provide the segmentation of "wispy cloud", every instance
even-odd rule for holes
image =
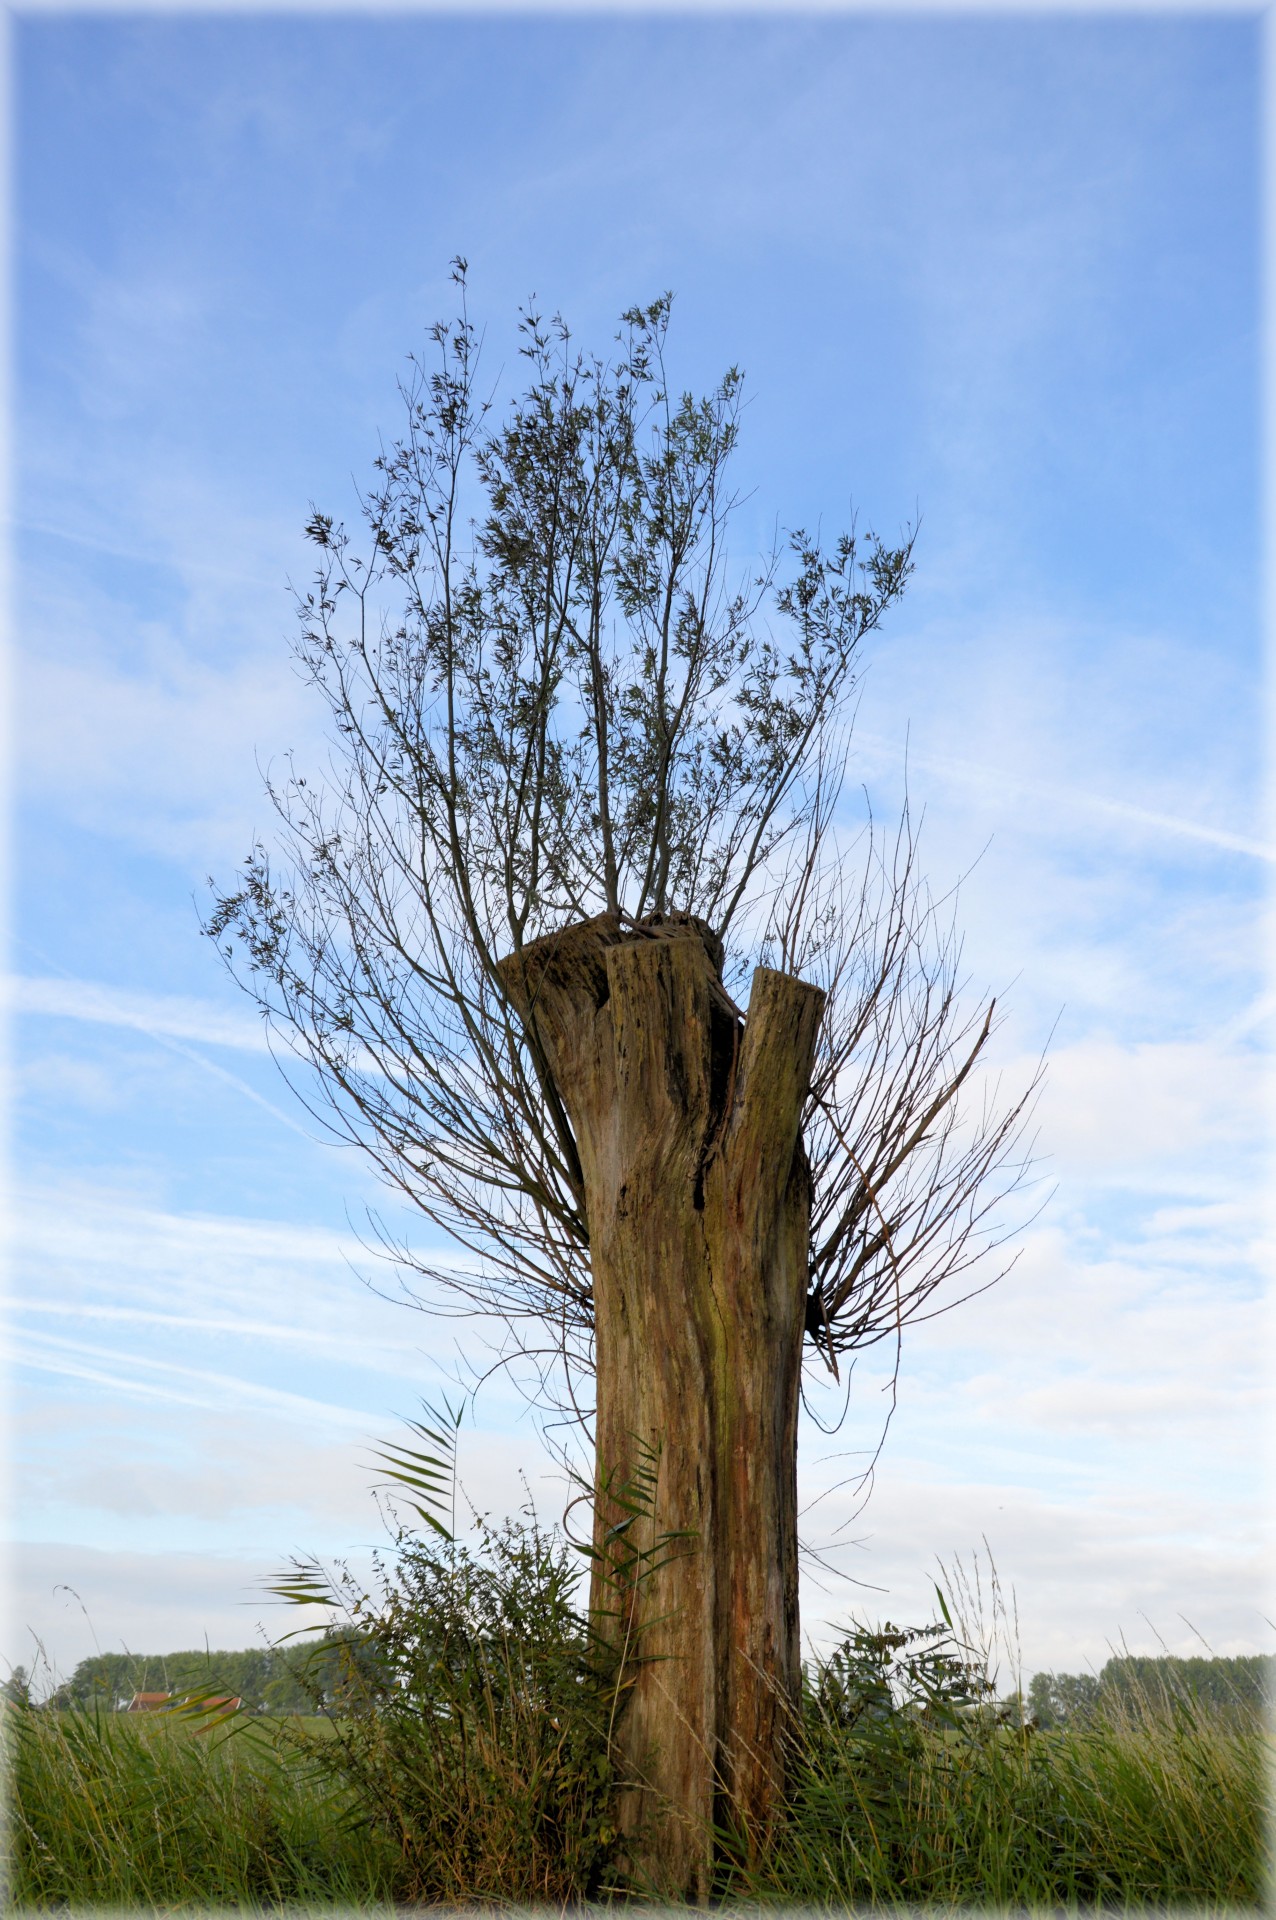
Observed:
[[[204,575],[216,580],[272,591],[278,591],[279,578],[250,574],[218,562],[214,564],[189,553],[176,557],[158,546],[150,550],[104,536],[95,536],[79,528],[66,527],[37,520],[20,518],[13,522],[15,533],[37,535],[118,559],[134,561],[146,566],[170,568],[183,574]]]
[[[1226,1197],[1235,1191],[1238,1170],[1260,1146],[1264,1064],[1260,1053],[1206,1039],[1133,1042],[1098,1034],[1051,1050],[1040,1112],[1043,1140],[1055,1166],[1066,1170],[1071,1186],[1121,1186],[1130,1192],[1172,1192],[1183,1200]]]
[[[254,1377],[313,1380],[319,1368],[327,1391],[359,1395],[428,1391],[467,1355],[486,1353],[482,1332],[464,1320],[432,1321],[408,1305],[392,1266],[379,1270],[375,1257],[352,1235],[276,1221],[163,1212],[91,1188],[67,1185],[20,1196],[11,1237],[11,1322],[30,1335],[38,1322],[83,1326],[112,1341],[113,1370],[134,1376],[133,1353],[170,1354],[179,1363],[217,1343],[218,1358]],[[92,1349],[98,1359],[109,1350],[102,1344]]]
[[[281,1124],[312,1143],[321,1137],[319,1129],[272,1101],[239,1076],[187,1044],[188,1040],[280,1058],[290,1052],[286,1036],[268,1034],[263,1018],[233,1013],[212,1004],[180,996],[156,995],[113,988],[69,978],[10,976],[0,978],[0,1001],[19,1014],[60,1018],[132,1029],[182,1057],[260,1107]],[[381,1065],[371,1053],[361,1047],[353,1059],[363,1073],[381,1073]],[[305,1071],[306,1064],[299,1045],[295,1050]]]
[[[1162,834],[1193,840],[1267,863],[1276,863],[1276,847],[1210,822],[1190,819],[1082,788],[1030,779],[1005,767],[952,755],[907,751],[907,765],[945,776],[1008,798],[1030,797],[1059,812],[1070,825],[1079,813],[1120,821]],[[899,744],[887,737],[857,729],[855,737],[857,747],[870,748],[879,756],[902,763],[905,756]]]
[[[314,1424],[334,1423],[367,1432],[378,1424],[378,1416],[246,1380],[240,1376],[158,1359],[142,1352],[122,1356],[119,1351],[61,1337],[28,1333],[15,1341],[11,1355],[14,1364],[39,1371],[87,1380],[130,1398],[157,1399],[210,1410],[252,1409]]]
[[[0,987],[12,1008],[22,1013],[66,1018],[133,1029],[195,1065],[271,1115],[281,1125],[311,1141],[317,1137],[313,1129],[270,1100],[236,1074],[186,1044],[186,1036],[210,1044],[264,1053],[271,1051],[263,1024],[212,1006],[179,997],[140,994],[69,979],[11,977]]]
[[[268,1266],[302,1268],[316,1279],[336,1269],[348,1277],[350,1264],[365,1251],[354,1234],[337,1233],[319,1225],[224,1214],[170,1211],[123,1197],[116,1191],[71,1181],[29,1186],[20,1197],[14,1227],[15,1250],[33,1257],[64,1263],[69,1271],[87,1275],[97,1266],[116,1266],[139,1277],[149,1272],[165,1272],[184,1262],[197,1271],[198,1298],[208,1301],[208,1281],[221,1274],[230,1286],[236,1273],[246,1270],[251,1276]]]
[[[1263,1552],[1252,1503],[1202,1488],[1187,1496],[1172,1484],[1129,1486],[1114,1472],[1084,1505],[1026,1485],[1010,1470],[987,1473],[978,1487],[946,1476],[934,1458],[909,1452],[904,1432],[882,1465],[873,1505],[851,1529],[857,1543],[836,1556],[849,1581],[806,1603],[803,1627],[812,1640],[827,1645],[850,1616],[919,1622],[936,1617],[935,1584],[960,1561],[970,1573],[978,1555],[988,1600],[989,1555],[1018,1619],[1017,1645],[1002,1649],[1002,1687],[1012,1687],[1017,1652],[1026,1676],[1042,1667],[1075,1672],[1099,1665],[1123,1645],[1136,1652],[1201,1653],[1200,1633],[1219,1654],[1251,1652],[1274,1644],[1264,1617]],[[886,1591],[856,1591],[852,1579]],[[992,1626],[990,1607],[982,1625]]]
[[[347,1329],[327,1331],[304,1324],[271,1322],[242,1315],[207,1315],[165,1312],[141,1307],[109,1305],[82,1301],[54,1301],[15,1294],[3,1304],[14,1314],[96,1322],[122,1327],[137,1326],[185,1335],[213,1334],[255,1343],[264,1341],[340,1357],[348,1361],[362,1357],[368,1363],[381,1365],[385,1358],[385,1346],[361,1341]]]
[[[8,976],[0,984],[7,1008],[18,1014],[47,1016],[131,1028],[155,1038],[166,1037],[261,1053],[270,1051],[262,1021],[191,997],[136,992],[72,978]]]
[[[893,1618],[923,1617],[932,1555],[991,1537],[1007,1577],[1031,1585],[1032,1654],[1070,1666],[1147,1613],[1169,1631],[1180,1607],[1228,1645],[1253,1645],[1254,1500],[1246,1476],[1258,1386],[1256,1064],[1259,886],[1274,858],[1257,802],[1246,474],[1249,376],[1215,382],[1249,320],[1250,246],[1215,216],[1249,165],[1244,100],[1191,31],[922,34],[876,21],[671,24],[679,82],[630,89],[617,117],[615,78],[668,70],[641,21],[520,32],[526,60],[506,74],[456,21],[441,84],[429,35],[317,42],[299,77],[288,37],[255,28],[252,86],[236,34],[101,39],[30,48],[25,78],[50,88],[23,124],[38,230],[23,234],[31,349],[24,369],[21,784],[62,882],[47,942],[58,957],[66,899],[82,903],[77,951],[139,991],[40,977],[9,982],[9,1005],[49,1047],[115,1068],[125,1050],[88,1027],[136,1035],[147,1099],[93,1107],[40,1061],[39,1151],[91,1140],[115,1193],[53,1180],[24,1200],[14,1241],[22,1381],[47,1471],[32,1502],[82,1542],[133,1543],[138,1513],[157,1523],[147,1556],[95,1556],[85,1544],[40,1560],[40,1579],[102,1577],[114,1640],[242,1643],[243,1612],[217,1602],[247,1564],[167,1554],[175,1525],[238,1554],[242,1515],[287,1503],[277,1421],[306,1424],[311,1506],[356,1540],[321,1441],[430,1376],[442,1330],[370,1296],[349,1269],[377,1270],[353,1234],[129,1204],[126,1192],[191,1193],[193,1166],[173,1161],[152,1042],[311,1137],[259,1066],[267,1038],[253,1014],[201,999],[188,893],[241,858],[263,813],[252,750],[323,766],[323,709],[286,662],[287,574],[306,578],[305,500],[338,507],[391,411],[394,360],[447,289],[419,264],[468,243],[489,313],[536,284],[593,332],[646,286],[679,285],[678,351],[716,375],[723,352],[758,375],[744,456],[766,480],[755,514],[836,515],[849,476],[889,520],[921,490],[927,550],[865,702],[864,762],[897,792],[908,715],[935,807],[923,852],[938,890],[996,837],[962,901],[974,977],[1022,977],[1002,1039],[1008,1083],[1067,1002],[1040,1119],[1060,1194],[1010,1282],[909,1342],[901,1402],[872,1509],[869,1561]],[[438,199],[410,261],[392,242],[407,203],[376,183],[412,181],[493,98],[503,136]],[[283,1133],[269,1205],[331,1220],[336,1161]],[[192,997],[142,992],[151,926],[163,952],[191,954]],[[244,1164],[243,1117],[212,1101],[204,1145],[230,1180]],[[437,112],[379,114],[391,64],[414,58]],[[306,304],[311,226],[336,248],[335,302]],[[884,1397],[866,1359],[847,1423],[875,1439]],[[710,72],[728,80],[704,114],[684,110]],[[131,210],[125,226],[96,218],[96,191]],[[369,295],[365,248],[394,265]],[[819,1485],[815,1446],[802,1459],[804,1497]]]

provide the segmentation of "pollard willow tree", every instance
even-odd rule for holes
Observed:
[[[333,518],[312,513],[317,576],[300,601],[300,661],[337,728],[327,777],[271,780],[281,852],[259,843],[207,924],[306,1078],[302,1097],[470,1257],[460,1266],[398,1256],[501,1321],[592,1425],[595,1447],[593,1616],[601,1634],[634,1654],[616,1736],[630,1867],[664,1894],[705,1898],[724,1831],[756,1858],[780,1809],[800,1678],[796,1456],[804,1355],[822,1369],[899,1332],[988,1254],[1002,1200],[1021,1176],[1022,1098],[996,1110],[968,1084],[992,1031],[993,1005],[961,1009],[955,943],[917,876],[909,827],[849,852],[838,812],[862,648],[907,583],[913,546],[849,532],[829,548],[803,533],[735,579],[725,545],[742,382],[733,369],[707,397],[677,396],[666,379],[667,298],[627,314],[610,361],[577,353],[563,324],[522,314],[523,389],[501,414],[477,387],[478,342],[462,303],[404,386],[405,432],[377,462],[363,559]]]

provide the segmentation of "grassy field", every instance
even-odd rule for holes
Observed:
[[[1265,1892],[1264,1812],[1272,1750],[1261,1728],[1185,1709],[1168,1716],[1147,1716],[1136,1708],[1123,1716],[1053,1733],[1009,1728],[964,1734],[892,1727],[874,1741],[817,1742],[796,1806],[788,1840],[758,1891],[811,1907],[843,1902],[864,1908],[974,1905],[999,1910],[1077,1910],[1118,1907],[1257,1909]]]
[[[345,1573],[322,1588],[307,1562],[280,1592],[330,1604],[334,1623],[326,1642],[299,1655],[298,1683],[333,1716],[116,1712],[9,1705],[1,1722],[9,1769],[10,1905],[27,1909],[363,1909],[469,1905],[568,1908],[644,1894],[625,1878],[613,1819],[615,1781],[609,1735],[624,1687],[615,1659],[578,1610],[579,1556],[532,1518],[478,1527],[471,1543],[405,1536],[371,1596]],[[979,1589],[957,1581],[973,1626],[936,1591],[944,1619],[924,1628],[858,1626],[807,1672],[784,1823],[763,1848],[735,1848],[719,1835],[722,1901],[815,1909],[1059,1912],[1148,1909],[1222,1913],[1259,1909],[1269,1889],[1264,1816],[1273,1750],[1254,1662],[1114,1662],[1063,1725],[1037,1727],[1018,1698],[997,1699]],[[1005,1616],[994,1578],[992,1619]]]
[[[173,1716],[7,1709],[5,1731],[11,1786],[9,1815],[10,1903],[17,1907],[104,1906],[154,1910],[212,1906],[260,1908],[288,1905],[385,1906],[395,1896],[394,1850],[358,1822],[350,1798],[296,1752],[293,1723],[239,1717],[204,1731]]]
[[[1153,1716],[1134,1709],[1120,1719],[1047,1734],[1004,1728],[937,1729],[905,1717],[848,1726],[816,1719],[787,1834],[763,1872],[724,1883],[723,1894],[766,1904],[885,1909],[929,1906],[1067,1910],[1152,1906],[1225,1911],[1259,1907],[1263,1893],[1263,1805],[1271,1744],[1257,1723],[1228,1722],[1188,1709]],[[431,1845],[453,1852],[440,1877],[456,1898],[457,1848],[470,1863],[475,1897],[499,1902],[510,1805],[469,1805],[465,1832],[431,1812],[406,1849],[337,1771],[316,1762],[316,1750],[335,1745],[329,1723],[242,1717],[203,1733],[173,1717],[9,1710],[4,1720],[15,1788],[10,1801],[11,1905],[29,1908],[380,1908],[437,1895],[428,1866]],[[514,1802],[529,1783],[511,1780],[503,1797]],[[577,1897],[607,1893],[605,1882],[577,1889]],[[508,1895],[526,1901],[528,1888],[514,1883]]]

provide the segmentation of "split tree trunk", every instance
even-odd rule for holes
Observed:
[[[609,1640],[637,1656],[616,1735],[624,1780],[619,1813],[632,1870],[663,1896],[704,1900],[711,1890],[714,1822],[755,1860],[773,1829],[800,1686],[796,1512],[796,1429],[807,1276],[810,1176],[799,1130],[824,995],[815,987],[768,969],[756,970],[744,1024],[721,984],[722,947],[704,922],[670,915],[631,929],[603,915],[541,940],[501,964],[504,981],[548,1067],[572,1123],[583,1170],[593,1279],[597,1377],[596,1560],[590,1608]],[[608,1531],[632,1516],[634,1497],[645,1510],[621,1536]]]

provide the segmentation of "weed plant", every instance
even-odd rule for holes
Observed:
[[[478,1520],[473,1543],[403,1537],[392,1560],[380,1564],[381,1592],[375,1601],[341,1576],[328,1589],[348,1619],[347,1676],[326,1731],[293,1734],[293,1750],[358,1805],[370,1834],[395,1851],[394,1896],[401,1902],[564,1904],[595,1897],[614,1887],[610,1727],[618,1705],[613,1664],[597,1645],[575,1603],[580,1563],[565,1540],[530,1520],[495,1527]],[[323,1573],[311,1563],[294,1590],[315,1598]]]

